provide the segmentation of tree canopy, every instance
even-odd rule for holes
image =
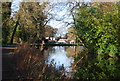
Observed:
[[[50,4],[46,2],[45,2],[41,4],[38,2],[33,2],[35,3],[29,2],[21,2],[20,6],[20,10],[19,8],[18,12],[13,12],[15,13],[12,18],[10,15],[11,15],[11,3],[9,2],[5,2],[3,3],[2,4],[2,8],[5,8],[2,11],[3,20],[3,24],[2,28],[3,38],[2,37],[3,43],[17,43],[29,41],[33,41],[40,40],[45,37],[45,33],[46,29],[45,29],[48,21],[50,20],[47,16],[49,15],[45,12],[46,6],[46,5]],[[50,31],[49,29],[48,32]]]
[[[120,56],[119,49],[118,50],[119,46],[118,39],[119,35],[118,33],[119,27],[118,23],[120,18],[118,16],[118,5],[114,3],[101,3],[97,4],[94,4],[94,6],[90,6],[84,5],[86,6],[81,6],[78,10],[78,14],[77,12],[75,16],[76,16],[75,20],[76,24],[74,28],[75,28],[77,36],[81,39],[82,39],[82,40],[90,53],[99,54],[107,54],[111,56]]]

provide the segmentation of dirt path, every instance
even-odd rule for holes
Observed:
[[[11,75],[15,73],[12,72],[14,72],[13,67],[14,69],[14,64],[12,63],[14,63],[12,59],[13,59],[14,53],[15,48],[16,50],[17,45],[3,45],[2,48],[2,77],[3,81],[5,79],[14,79],[11,77],[15,75]]]
[[[18,45],[3,45],[2,48],[2,55],[7,55],[13,53],[15,49],[16,49]]]

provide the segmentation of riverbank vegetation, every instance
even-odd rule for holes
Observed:
[[[118,60],[120,57],[120,31],[120,27],[119,23],[120,19],[118,13],[119,15],[119,10],[120,6],[116,3],[113,3],[107,2],[105,3],[95,3],[91,6],[88,4],[84,4],[80,7],[77,9],[77,13],[73,16],[75,16],[74,23],[75,23],[74,28],[77,36],[80,42],[82,41],[83,44],[88,55],[86,56],[85,57],[83,62],[82,65],[79,65],[80,62],[77,65],[78,69],[79,68],[75,74],[76,77],[84,79],[95,79],[100,80],[107,79],[105,80],[118,79],[120,76],[119,74],[120,70],[117,68],[120,68],[120,65],[117,63],[119,62]],[[79,61],[80,59],[80,57],[79,54],[76,61]]]
[[[45,39],[45,37],[54,36],[52,35],[56,34],[57,29],[55,29],[47,25],[47,24],[52,17],[50,18],[47,16],[50,15],[46,10],[46,6],[50,4],[46,2],[41,4],[37,2],[32,3],[30,2],[24,3],[26,2],[22,2],[18,11],[19,12],[14,12],[15,14],[12,18],[11,15],[11,3],[9,2],[3,2],[2,5],[2,43],[6,45],[10,44],[17,43],[18,45],[17,49],[16,49],[12,58],[13,72],[17,72],[15,74],[15,78],[20,79],[54,79],[61,79],[68,80],[72,79],[99,80],[106,80],[119,79],[120,77],[120,63],[119,65],[120,59],[120,26],[119,22],[120,22],[119,12],[120,4],[118,3],[109,2],[99,3],[76,3],[76,5],[71,9],[71,13],[74,23],[72,23],[72,28],[68,30],[71,30],[69,31],[74,30],[74,31],[67,34],[66,35],[76,40],[77,45],[82,45],[84,49],[78,54],[74,57],[73,72],[72,72],[70,77],[67,77],[64,70],[64,67],[61,67],[61,70],[59,71],[55,69],[52,64],[49,67],[48,65],[44,63],[44,57],[43,53],[45,50],[45,46],[43,45],[40,46],[40,49],[36,49],[35,44],[33,43],[37,42],[41,44]],[[30,46],[29,42],[33,44]]]

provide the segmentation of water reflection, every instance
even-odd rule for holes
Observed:
[[[9,69],[3,71],[4,77],[3,75],[3,79],[65,79],[65,81],[67,81],[66,78],[70,79],[68,78],[69,74],[67,73],[72,71],[71,63],[75,62],[74,63],[76,72],[71,75],[72,77],[69,78],[80,79],[89,79],[100,80],[107,79],[105,80],[115,79],[119,79],[120,77],[120,60],[115,58],[109,58],[105,56],[96,55],[92,54],[87,54],[89,53],[81,49],[84,47],[64,47],[60,46],[50,47],[44,47],[46,48],[42,51],[33,47],[31,47],[27,44],[24,44],[19,47],[18,48],[15,53],[12,57],[10,56],[3,58],[7,65],[7,69],[8,67]],[[60,68],[62,66],[63,66],[64,66],[66,72],[65,74],[63,69],[62,72]],[[77,57],[73,57],[78,53],[80,54]],[[9,70],[11,71],[6,71]],[[62,74],[64,73],[64,75]],[[54,66],[51,66],[52,65]]]
[[[51,64],[51,63],[55,65],[55,66],[59,71],[59,67],[64,66],[66,72],[70,72],[72,70],[71,65],[72,62],[73,64],[74,59],[71,55],[71,57],[67,57],[67,51],[64,49],[67,47],[58,46],[53,47],[53,50],[50,52],[49,53],[47,59],[47,64]],[[74,50],[73,48],[72,50]],[[70,48],[70,47],[69,46],[69,48]]]
[[[80,48],[74,47],[59,46],[51,47],[45,47],[43,51],[39,51],[41,50],[34,48],[36,47],[30,47],[29,44],[25,43],[25,44],[20,45],[15,52],[15,55],[11,58],[13,59],[12,62],[11,66],[13,66],[13,68],[9,70],[13,70],[10,72],[14,72],[12,77],[9,72],[4,72],[4,74],[6,74],[3,78],[6,79],[4,78],[10,79],[8,78],[23,79],[39,79],[41,78],[46,79],[61,78],[59,79],[66,78],[64,79],[69,78],[69,76],[68,72],[71,72],[72,70],[71,63],[75,62],[74,61],[74,58],[71,56],[73,56],[78,52],[80,51],[75,51]],[[62,67],[63,65],[63,69]],[[70,75],[71,77],[71,74]],[[6,76],[7,75],[7,78]]]

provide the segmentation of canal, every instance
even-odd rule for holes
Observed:
[[[52,47],[49,47],[48,50],[49,50],[48,53],[45,54],[46,59],[45,63],[46,61],[46,64],[51,65],[49,64],[53,64],[56,69],[58,70],[61,68],[59,67],[64,67],[66,74],[67,76],[67,73],[72,71],[72,65],[74,62],[74,57],[72,56],[75,56],[80,52],[82,48],[82,45],[81,47],[71,46],[56,46]],[[79,49],[80,47],[81,49]]]

